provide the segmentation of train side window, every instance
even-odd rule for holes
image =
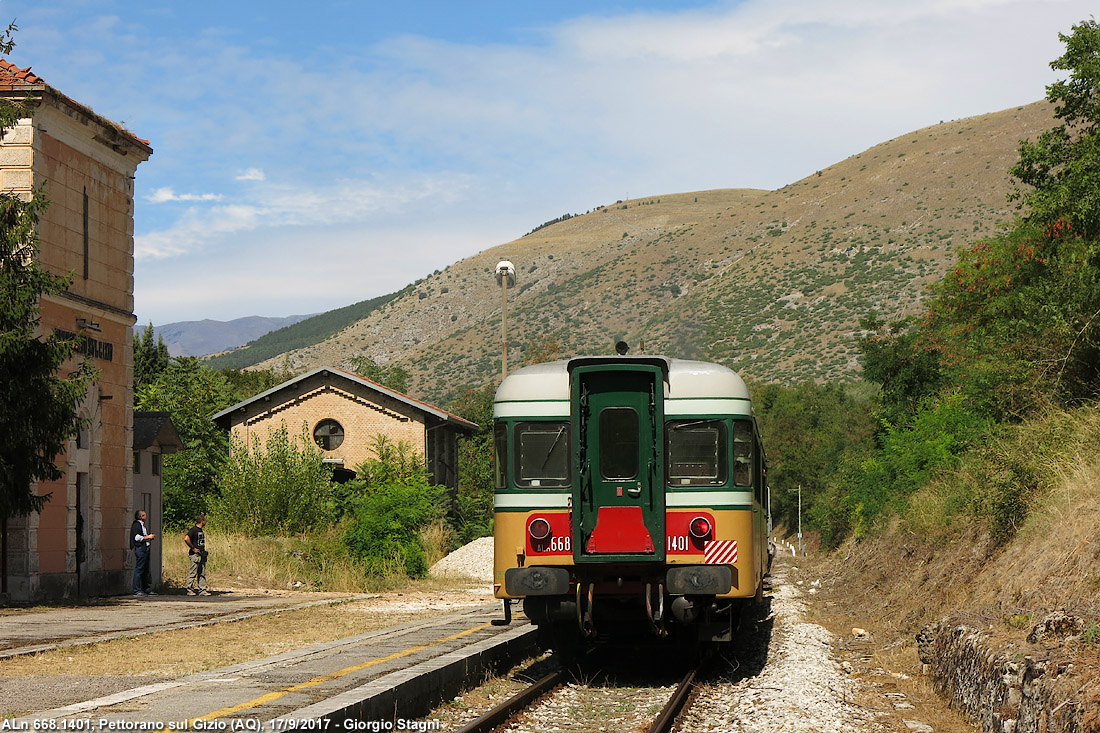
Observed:
[[[667,442],[668,484],[674,486],[712,486],[725,484],[728,472],[728,441],[726,424],[719,420],[692,420],[688,421],[669,421],[666,430]]]
[[[633,408],[604,408],[599,414],[599,463],[601,476],[607,480],[631,480],[637,477],[639,461],[639,416]]]
[[[507,465],[507,425],[503,423],[497,423],[494,428],[494,484],[496,489],[505,489],[507,485],[506,467]]]
[[[749,486],[753,485],[754,439],[752,422],[748,420],[734,420],[734,483],[739,486]]]
[[[522,422],[516,424],[514,433],[515,479],[517,485],[527,487],[565,487],[570,485],[569,457],[570,445],[569,424],[565,422]]]

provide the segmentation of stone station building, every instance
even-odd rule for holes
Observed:
[[[285,424],[292,440],[304,428],[324,452],[324,460],[336,468],[352,472],[359,463],[373,457],[371,449],[373,439],[381,433],[394,442],[406,441],[425,457],[434,482],[455,489],[458,483],[457,462],[457,442],[459,435],[476,433],[478,425],[350,372],[331,367],[319,367],[218,413],[211,418],[223,429],[230,430],[233,437],[250,447],[256,437],[264,445],[269,434]]]
[[[41,482],[38,494],[53,494],[40,514],[11,518],[0,524],[0,601],[29,601],[43,598],[100,595],[125,592],[129,587],[133,558],[126,540],[134,509],[131,445],[133,418],[132,357],[134,314],[134,179],[137,166],[152,154],[150,144],[53,88],[32,72],[0,59],[0,95],[17,102],[28,102],[34,113],[5,131],[0,141],[0,189],[29,199],[42,187],[50,202],[39,223],[40,265],[51,272],[72,275],[73,283],[65,293],[41,298],[40,334],[55,331],[83,336],[82,347],[74,359],[92,359],[100,374],[77,408],[86,425],[57,460],[65,475],[57,482]]]

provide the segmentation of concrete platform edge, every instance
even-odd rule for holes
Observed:
[[[329,730],[338,728],[330,724],[349,719],[372,721],[391,721],[421,717],[442,701],[451,698],[469,688],[471,680],[480,681],[484,674],[513,665],[536,651],[536,628],[529,624],[515,628],[461,649],[378,678],[360,687],[298,710],[291,714],[265,722],[264,730],[284,732],[306,720],[328,720]]]

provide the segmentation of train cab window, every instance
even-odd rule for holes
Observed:
[[[599,464],[602,477],[608,480],[631,480],[637,477],[639,460],[639,418],[637,412],[631,408],[614,407],[601,410],[599,417]]]
[[[494,484],[496,489],[505,489],[507,484],[506,469],[507,464],[506,460],[507,450],[507,426],[503,423],[497,423],[494,428]]]
[[[734,483],[739,486],[749,486],[753,485],[754,439],[752,422],[748,420],[734,420]]]
[[[719,420],[690,420],[686,421],[670,421],[666,427],[668,474],[668,483],[672,486],[712,486],[724,484],[727,478],[728,448],[726,424]]]
[[[527,487],[564,487],[570,485],[569,457],[570,443],[569,424],[565,422],[521,422],[516,425],[514,433],[515,479],[517,485]]]

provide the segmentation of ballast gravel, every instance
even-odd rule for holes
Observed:
[[[743,675],[731,668],[726,681],[710,682],[698,688],[692,705],[683,715],[679,731],[725,731],[753,733],[806,733],[824,731],[863,733],[889,730],[877,721],[875,712],[853,702],[859,692],[859,680],[846,676],[834,655],[834,637],[826,628],[803,620],[806,609],[799,586],[786,583],[785,568],[777,563],[773,577],[774,592],[771,597],[771,636],[762,670]],[[726,661],[736,667],[735,659]]]

